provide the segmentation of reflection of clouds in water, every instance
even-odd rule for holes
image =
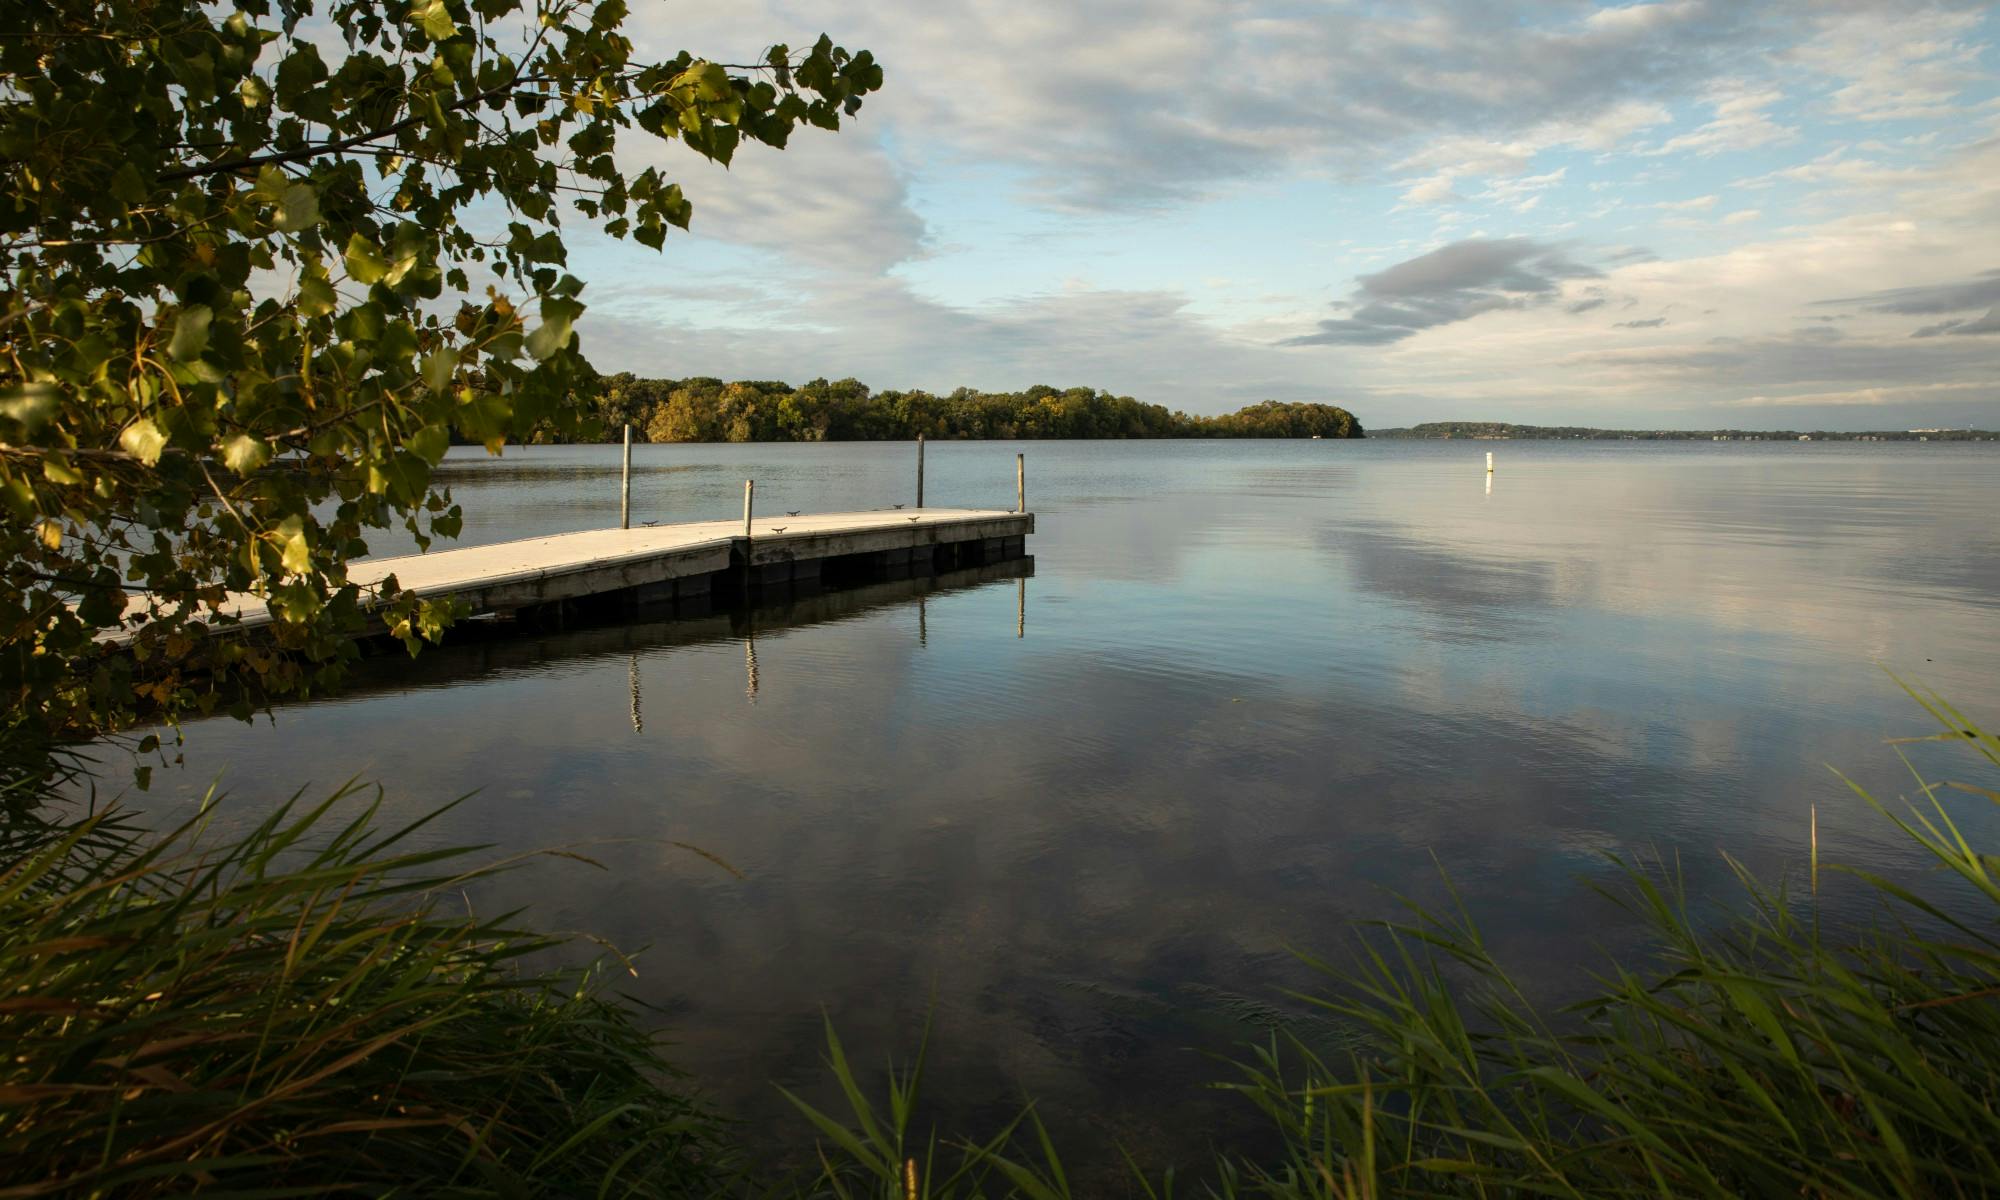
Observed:
[[[1371,593],[1417,607],[1440,620],[1430,630],[1431,635],[1452,640],[1512,640],[1535,633],[1554,597],[1553,568],[1547,562],[1482,557],[1414,539],[1366,530],[1330,531],[1322,539],[1345,559],[1357,584]]]
[[[1798,639],[1793,653],[1822,664],[1826,655],[1936,671],[1937,685],[1976,694],[2000,667],[1993,641],[1982,632],[2000,605],[2000,541],[1992,522],[1991,454],[1953,447],[1922,460],[1897,447],[1872,460],[1835,445],[1818,453],[1670,447],[1591,451],[1512,442],[1500,452],[1506,480],[1490,499],[1475,494],[1476,457],[1375,469],[1355,493],[1366,500],[1353,523],[1335,521],[1321,542],[1340,554],[1359,532],[1374,532],[1396,543],[1391,557],[1379,542],[1357,555],[1358,582],[1426,610],[1447,614],[1476,604],[1496,614],[1514,598],[1560,610],[1667,621],[1688,650],[1702,652],[1749,637]],[[1517,574],[1547,576],[1544,596]],[[1968,649],[1950,662],[1937,652],[1944,644]]]
[[[1595,866],[1580,849],[1665,841],[1760,842],[1755,809],[1718,814],[1742,777],[1638,762],[1588,728],[1486,717],[1439,723],[1437,713],[1359,696],[1278,694],[1266,680],[1085,655],[1009,657],[1012,597],[1002,588],[935,601],[934,659],[916,654],[908,610],[884,610],[853,622],[759,635],[763,693],[758,708],[692,700],[741,689],[741,646],[724,640],[643,654],[650,710],[645,737],[603,742],[601,724],[625,718],[630,661],[606,653],[453,691],[287,711],[288,741],[385,743],[398,725],[422,718],[431,742],[461,747],[461,761],[442,765],[415,747],[383,760],[398,816],[466,783],[510,781],[454,814],[433,837],[545,844],[583,836],[640,841],[596,850],[609,872],[540,870],[501,881],[482,907],[532,903],[539,920],[651,948],[629,988],[669,1010],[680,1055],[743,1111],[779,1114],[739,1066],[755,1062],[789,1084],[817,1079],[816,1014],[824,1004],[858,1045],[883,1046],[915,1025],[936,989],[947,1087],[997,1097],[1024,1085],[1090,1128],[1138,1129],[1153,1100],[1134,1100],[1135,1082],[1206,1077],[1207,1064],[1175,1053],[1194,1033],[1155,1015],[1140,1020],[1074,986],[1080,979],[1160,995],[1187,981],[1217,981],[1256,997],[1300,979],[1287,947],[1327,947],[1346,919],[1390,911],[1382,887],[1435,897],[1434,852],[1478,911],[1494,913],[1495,943],[1546,969],[1616,928],[1573,878]],[[742,883],[659,843],[673,837],[709,848],[747,873]]]

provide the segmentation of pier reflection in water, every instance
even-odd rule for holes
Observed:
[[[930,597],[1016,580],[1016,637],[1025,632],[1026,580],[1035,573],[1033,556],[980,566],[832,588],[794,591],[766,590],[733,607],[718,607],[703,596],[698,604],[666,605],[632,614],[566,619],[560,628],[523,630],[504,622],[474,622],[460,627],[450,641],[407,661],[393,654],[363,662],[343,690],[343,697],[357,698],[386,691],[450,687],[516,672],[543,673],[622,654],[627,659],[630,717],[634,733],[644,733],[641,656],[655,651],[736,642],[743,646],[744,698],[754,704],[759,692],[757,637],[862,617],[878,611],[915,607],[918,645],[929,643],[925,605]]]

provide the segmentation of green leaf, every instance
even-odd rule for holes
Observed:
[[[304,272],[299,280],[297,306],[303,314],[310,317],[324,316],[334,311],[337,305],[337,296],[325,272],[314,265]]]
[[[167,439],[151,419],[142,417],[128,425],[121,433],[119,439],[121,447],[148,466],[156,465],[166,447]]]
[[[146,192],[146,184],[137,167],[131,160],[126,159],[113,176],[111,183],[111,191],[113,196],[127,205],[135,205],[144,199]]]
[[[213,313],[209,306],[196,304],[182,309],[178,316],[168,350],[169,356],[177,361],[186,362],[198,358],[208,345]]]
[[[315,45],[303,40],[279,63],[275,76],[279,101],[287,107],[292,107],[305,92],[327,76],[327,70]]]
[[[269,461],[272,455],[271,447],[267,442],[247,435],[239,435],[224,442],[224,461],[228,468],[241,475],[249,475]]]
[[[728,77],[724,68],[717,63],[702,61],[691,65],[678,82],[690,87],[697,99],[711,102],[723,100],[731,95]]]
[[[17,384],[0,394],[0,417],[17,424],[28,434],[34,433],[56,411],[60,398],[57,388],[51,384],[39,382]]]
[[[570,340],[574,321],[584,310],[585,306],[578,301],[556,298],[543,299],[541,306],[542,324],[527,337],[526,346],[529,354],[538,361],[545,361],[567,348]]]
[[[317,193],[309,184],[295,183],[284,190],[275,224],[280,232],[293,233],[306,229],[319,222],[320,216]]]
[[[422,371],[425,384],[432,392],[443,393],[448,390],[452,382],[458,359],[457,350],[447,347],[441,349],[426,357],[423,363]]]
[[[449,429],[441,424],[423,427],[411,435],[406,442],[407,448],[432,466],[441,461],[450,445]]]
[[[357,232],[350,239],[345,250],[344,259],[347,275],[358,283],[368,285],[381,280],[389,269],[373,243]]]

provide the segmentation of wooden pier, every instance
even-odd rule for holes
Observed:
[[[716,594],[815,584],[829,577],[921,574],[1023,558],[1034,523],[1033,513],[999,510],[924,508],[759,517],[747,522],[728,520],[584,531],[350,563],[347,576],[366,592],[393,575],[401,588],[423,597],[458,596],[473,612],[528,616],[577,601],[647,604]],[[261,600],[245,595],[227,605],[248,629],[268,624],[272,618]]]

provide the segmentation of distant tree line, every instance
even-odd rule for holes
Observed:
[[[1670,429],[1656,430],[1612,429],[1590,427],[1525,425],[1486,421],[1449,421],[1418,424],[1410,427],[1375,430],[1371,437],[1397,439],[1471,438],[1529,440],[1725,440],[1994,441],[2000,433],[1976,429],[1930,429],[1863,431],[1709,429],[1705,430]]]
[[[716,378],[649,379],[625,373],[601,377],[591,400],[605,440],[618,440],[623,424],[632,424],[635,438],[651,442],[768,442],[939,439],[1360,438],[1364,429],[1349,411],[1331,404],[1264,402],[1222,416],[1197,416],[1090,388],[1059,389],[1041,384],[1016,392],[990,392],[962,387],[942,396],[920,390],[875,392],[859,381],[817,379],[800,386],[765,380],[724,381]]]

